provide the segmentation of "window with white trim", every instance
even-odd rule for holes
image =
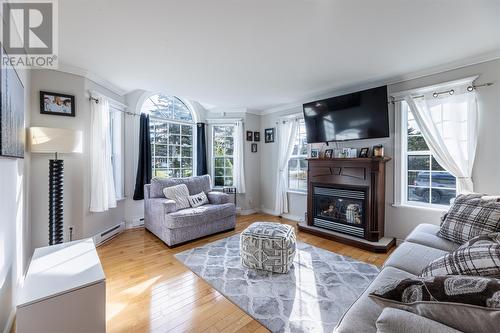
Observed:
[[[296,134],[293,149],[292,154],[288,162],[288,190],[293,191],[307,191],[307,147],[305,123],[304,119],[299,119],[298,121]]]
[[[406,204],[416,205],[431,206],[437,205],[446,206],[450,205],[450,200],[456,196],[456,178],[438,163],[431,152],[413,116],[407,103],[403,101],[401,105],[402,123],[407,126],[402,126],[402,163],[404,176],[403,183],[403,199]],[[440,121],[435,125],[442,126],[446,126],[446,123],[454,114],[438,106],[431,111],[440,113]]]
[[[194,158],[195,154],[194,143],[194,121],[192,112],[178,97],[162,94],[155,94],[147,99],[142,106],[141,112],[149,113],[150,117],[150,132],[152,163],[152,176],[168,178],[173,177],[189,177],[193,175],[194,171]]]
[[[233,178],[234,152],[234,141],[235,125],[221,124],[221,125],[212,125],[212,164],[212,177],[215,187],[233,186],[234,183]]]
[[[118,109],[110,105],[110,125],[111,151],[111,156],[115,190],[116,199],[122,199],[125,197],[124,190],[124,173],[123,150],[123,139],[124,117],[123,110]]]

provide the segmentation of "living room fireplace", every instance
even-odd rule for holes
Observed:
[[[308,177],[307,206],[306,218],[304,222],[299,223],[299,230],[342,242],[376,252],[387,252],[395,243],[395,238],[384,237],[385,185],[385,167],[390,158],[386,157],[369,157],[367,158],[324,158],[308,159]]]
[[[316,186],[314,188],[314,218],[313,225],[323,228],[348,234],[359,237],[364,237],[366,197],[366,192],[362,189],[357,190]]]

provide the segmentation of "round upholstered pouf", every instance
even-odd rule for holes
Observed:
[[[256,222],[249,226],[241,233],[240,240],[240,249],[242,265],[249,268],[265,270],[277,273],[287,273],[292,265],[296,249],[296,237],[293,227],[283,224],[267,222]]]

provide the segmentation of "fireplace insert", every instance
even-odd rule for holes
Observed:
[[[314,186],[314,192],[313,203],[314,225],[319,227],[360,237],[364,237],[365,219],[366,193],[364,189],[354,189],[337,188]]]

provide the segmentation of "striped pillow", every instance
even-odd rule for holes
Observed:
[[[164,194],[167,199],[170,199],[175,201],[177,210],[188,208],[190,207],[190,204],[188,200],[189,195],[189,191],[186,185],[184,184],[179,184],[181,185],[177,185],[164,188],[163,191]]]
[[[442,238],[461,244],[479,235],[492,233],[500,231],[500,201],[495,199],[489,200],[483,199],[483,194],[470,194],[468,195],[462,195],[458,196],[442,222],[438,235]]]

